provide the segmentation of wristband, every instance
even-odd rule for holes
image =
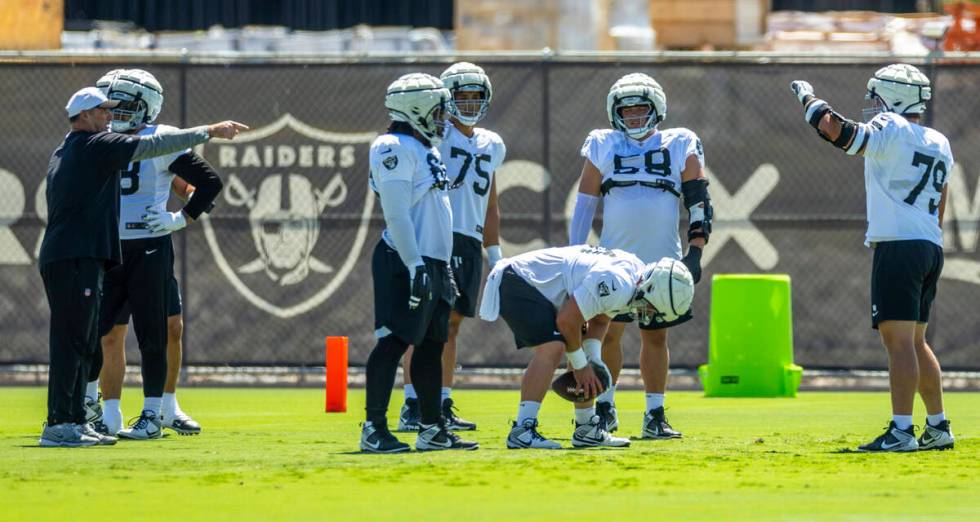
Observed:
[[[588,360],[586,356],[585,351],[581,347],[571,352],[566,352],[566,356],[568,361],[575,370],[579,370],[583,368],[588,365]]]
[[[502,253],[500,245],[492,245],[487,247],[486,248],[487,256],[491,270],[495,264],[502,258]]]

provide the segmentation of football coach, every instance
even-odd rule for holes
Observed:
[[[232,139],[247,126],[229,121],[163,134],[140,136],[108,132],[111,110],[121,103],[135,103],[110,100],[96,87],[86,87],[75,93],[65,107],[71,129],[51,156],[47,171],[46,199],[49,215],[39,257],[39,266],[50,310],[47,420],[39,442],[41,446],[85,446],[114,443],[116,438],[99,435],[84,420],[84,393],[91,360],[99,346],[98,321],[104,271],[122,262],[119,234],[120,172],[133,162],[179,151],[215,138]]]

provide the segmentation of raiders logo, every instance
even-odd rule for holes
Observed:
[[[244,133],[233,141],[215,140],[198,147],[198,152],[214,164],[227,180],[216,216],[202,219],[204,234],[217,265],[234,288],[253,305],[279,318],[288,318],[310,311],[330,298],[352,271],[364,245],[375,200],[361,171],[367,170],[368,148],[376,133],[345,134],[328,132],[304,124],[287,113],[270,125]],[[328,222],[342,224],[322,230],[321,225]]]
[[[393,170],[398,165],[398,160],[397,156],[393,155],[383,160],[382,162],[386,169]]]
[[[605,284],[607,283],[603,281],[598,284],[597,290],[600,297],[605,297],[611,294],[609,287]]]

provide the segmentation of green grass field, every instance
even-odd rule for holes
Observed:
[[[37,447],[46,396],[43,388],[0,388],[0,520],[117,519],[129,516],[165,520],[571,520],[762,520],[980,520],[980,499],[975,495],[980,475],[980,445],[974,435],[980,428],[980,393],[948,393],[947,404],[957,439],[955,451],[876,455],[841,452],[877,435],[888,421],[887,396],[881,393],[804,393],[797,399],[706,399],[695,393],[670,393],[668,417],[686,438],[673,441],[635,441],[628,450],[507,451],[503,442],[519,396],[516,391],[457,391],[454,397],[465,416],[481,425],[473,437],[483,445],[477,452],[413,453],[393,456],[361,455],[357,450],[364,391],[352,390],[347,414],[323,414],[323,391],[307,389],[186,389],[180,392],[182,407],[202,422],[204,433],[196,437],[169,436],[150,442],[120,442],[117,446],[71,449]],[[551,394],[542,408],[541,432],[569,447],[571,407]],[[638,435],[643,398],[638,391],[617,394],[623,436]],[[125,392],[124,413],[136,415],[141,393],[132,387]],[[396,390],[394,411],[402,398]],[[921,404],[915,422],[922,422]]]

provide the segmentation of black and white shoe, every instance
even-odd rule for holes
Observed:
[[[189,416],[181,411],[179,411],[170,417],[163,417],[163,427],[171,429],[180,435],[198,435],[201,431],[201,425]]]
[[[110,435],[108,427],[100,420],[99,421],[87,423],[81,426],[82,433],[87,436],[95,438],[99,441],[97,445],[112,445],[116,444],[118,439],[114,436]]]
[[[561,445],[546,438],[537,431],[538,424],[537,419],[527,419],[519,426],[515,421],[507,438],[506,445],[508,449],[561,449]]]
[[[668,439],[681,438],[683,433],[674,430],[667,420],[663,406],[649,411],[644,415],[641,439]]]
[[[402,432],[418,432],[421,420],[419,404],[417,399],[406,399],[401,409],[397,431]]]
[[[477,429],[477,425],[456,415],[455,411],[457,410],[452,399],[447,397],[442,403],[442,415],[447,428],[454,431],[472,431]]]
[[[101,402],[103,394],[99,393],[96,399],[88,396],[85,397],[84,405],[85,421],[87,423],[93,423],[101,420],[103,416],[103,410]]]
[[[389,430],[386,424],[375,424],[371,421],[367,421],[362,424],[362,430],[360,442],[360,448],[363,452],[383,454],[394,453],[401,453],[410,451],[410,446],[398,440]]]
[[[864,452],[913,452],[919,450],[919,445],[915,437],[914,426],[910,426],[906,429],[898,429],[893,420],[886,429],[884,433],[869,443],[859,446],[858,450]]]
[[[577,448],[594,447],[630,447],[630,439],[612,436],[607,430],[604,422],[599,415],[593,415],[588,423],[582,424],[575,422],[575,429],[572,438],[572,445]]]
[[[918,450],[945,450],[954,448],[954,437],[951,430],[949,420],[943,420],[938,425],[933,426],[926,422],[923,432],[918,441]]]
[[[144,440],[157,439],[162,437],[162,424],[160,420],[154,412],[149,410],[143,410],[140,416],[131,422],[130,426],[117,432],[117,437],[134,440]]]
[[[416,449],[420,451],[455,450],[475,450],[479,448],[478,442],[464,440],[448,429],[441,423],[429,425],[420,425],[420,430],[416,440]]]
[[[596,402],[596,414],[600,416],[605,423],[607,431],[611,433],[617,431],[618,427],[618,412],[613,403],[609,402]]]

